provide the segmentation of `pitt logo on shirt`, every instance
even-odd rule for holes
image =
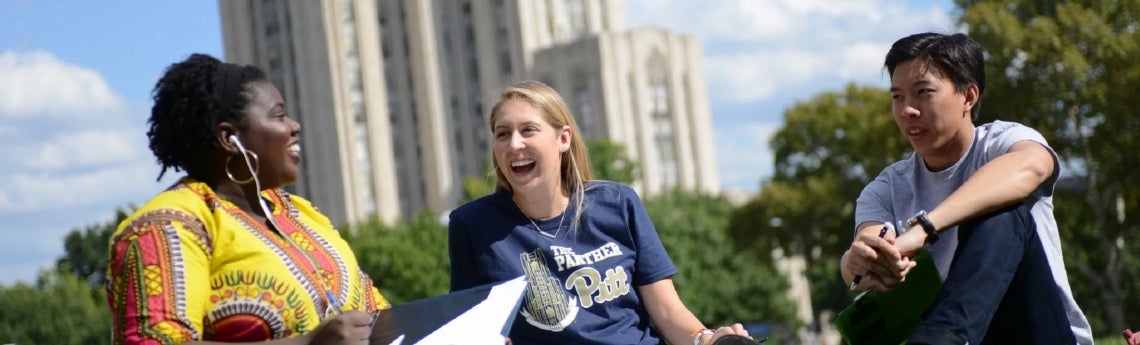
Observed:
[[[570,274],[565,282],[564,287],[577,293],[582,307],[589,308],[595,303],[603,303],[629,293],[629,277],[623,267],[619,266],[614,268],[606,269],[604,279],[599,270],[593,267],[583,267]],[[550,248],[555,257],[555,261],[558,271],[562,271],[584,265],[594,264],[609,258],[622,255],[620,247],[613,242],[609,242],[592,251],[582,254],[575,254],[572,248],[556,246],[551,246]]]

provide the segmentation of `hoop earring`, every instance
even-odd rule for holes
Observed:
[[[249,151],[244,151],[253,158],[252,168],[247,157],[244,153],[243,158],[246,162],[246,167],[253,170],[250,171],[251,175],[248,179],[242,180],[237,180],[229,169],[229,165],[233,156],[237,154],[229,155],[225,161],[225,172],[228,178],[233,182],[239,184],[247,184],[255,179],[259,169],[259,159],[256,153]]]

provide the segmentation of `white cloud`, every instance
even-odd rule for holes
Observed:
[[[775,131],[782,127],[782,123],[770,122],[756,122],[743,126],[718,129],[716,139],[718,166],[723,185],[747,191],[755,191],[759,186],[761,179],[771,177],[773,170],[774,157],[769,147],[768,142]]]
[[[882,59],[889,48],[889,44],[864,41],[852,43],[835,52],[819,52],[795,50],[789,50],[766,52],[749,52],[711,56],[706,58],[705,64],[713,93],[724,97],[728,102],[748,102],[768,99],[781,90],[792,89],[818,83],[822,80],[833,80],[835,85],[841,85],[849,81],[864,83],[872,83],[881,82],[881,71]]]
[[[881,77],[883,73],[882,67],[886,53],[890,50],[890,44],[883,42],[856,42],[844,48],[842,55],[843,59],[836,71],[838,75],[844,79],[865,82],[873,82],[874,78]],[[867,68],[873,66],[876,68]]]
[[[0,119],[4,119],[0,139],[0,177],[0,213],[24,219],[44,210],[69,210],[79,207],[104,205],[109,209],[150,196],[156,188],[153,182],[157,169],[146,145],[143,107],[128,104],[108,86],[101,74],[88,68],[64,62],[47,52],[22,52],[6,51],[0,54]],[[73,218],[68,211],[63,211],[57,221]]]
[[[0,209],[4,209],[8,207],[8,205],[13,205],[14,203],[12,201],[11,197],[9,197],[8,192],[2,189],[0,189]]]
[[[25,52],[6,50],[0,53],[0,118],[27,118],[37,116],[46,116],[66,118],[80,118],[123,109],[125,102],[113,92],[103,77],[97,71],[63,62],[49,52],[37,51]]]
[[[140,157],[148,156],[140,127],[81,130],[75,132],[59,133],[52,138],[45,140],[13,143],[0,147],[0,156],[17,157],[17,163],[21,163],[24,167],[40,171],[55,171],[71,168],[81,168],[136,161]]]
[[[729,102],[746,102],[765,99],[782,89],[801,85],[822,74],[827,74],[833,71],[835,66],[830,65],[826,58],[817,53],[803,51],[785,50],[785,51],[730,54],[706,57],[705,63],[712,95],[723,95]],[[781,73],[772,73],[773,69],[778,69]]]
[[[697,22],[707,24],[699,27],[698,35],[713,37],[721,37],[734,40],[747,41],[776,37],[788,34],[794,27],[790,17],[771,9],[781,7],[777,0],[744,0],[742,1],[731,1],[715,3],[708,11],[697,12]]]
[[[950,16],[953,3],[948,0],[924,0],[903,2],[892,0],[725,0],[709,1],[687,0],[626,0],[627,23],[632,27],[648,25],[662,27],[678,33],[695,36],[702,42],[705,68],[712,108],[719,169],[723,188],[727,190],[756,191],[761,179],[771,176],[773,160],[767,141],[771,134],[782,125],[779,113],[794,103],[796,99],[838,89],[851,82],[886,86],[882,65],[884,56],[894,41],[907,35],[926,31],[945,32],[957,31]]]
[[[153,179],[157,176],[154,165],[141,162],[92,170],[82,169],[76,172],[52,174],[17,172],[0,182],[0,208],[0,212],[28,212],[49,209],[66,209],[71,207],[106,204],[108,208],[118,207],[122,203],[154,190]]]
[[[820,0],[733,0],[711,1],[673,0],[628,0],[627,5],[628,22],[630,26],[651,25],[663,26],[684,34],[696,35],[707,42],[727,41],[753,43],[758,41],[798,43],[805,47],[827,49],[838,39],[884,34],[894,38],[919,31],[945,31],[953,29],[946,4],[931,2],[929,6],[915,8],[893,0],[852,0],[842,1]]]
[[[105,222],[116,208],[144,202],[174,181],[178,174],[169,174],[163,181],[155,182],[158,168],[147,146],[145,134],[149,104],[128,103],[123,96],[111,88],[99,71],[60,59],[48,52],[3,51],[0,55],[0,163],[0,225],[0,234],[13,241],[0,243],[0,284],[20,279],[33,279],[38,268],[48,266],[61,252],[61,240],[70,229],[87,225],[94,221]],[[35,239],[15,241],[23,236]]]
[[[917,8],[887,0],[824,1],[820,0],[741,0],[706,2],[680,1],[629,0],[630,26],[655,25],[699,37],[705,45],[705,61],[711,94],[728,102],[749,102],[769,99],[781,90],[812,85],[828,84],[837,87],[852,81],[863,83],[881,82],[882,59],[892,42],[906,35],[924,31],[951,31],[953,26],[947,10],[936,6]]]

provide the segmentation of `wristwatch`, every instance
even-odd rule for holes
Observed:
[[[925,210],[920,210],[918,213],[907,221],[908,228],[912,227],[919,224],[927,236],[925,243],[930,244],[936,243],[938,241],[939,237],[935,227],[929,219]]]

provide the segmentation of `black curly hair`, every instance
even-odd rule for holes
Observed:
[[[203,54],[192,54],[186,60],[172,64],[165,71],[153,90],[154,103],[148,123],[150,127],[147,133],[150,148],[162,167],[158,179],[169,169],[186,171],[190,176],[200,178],[205,176],[204,166],[209,156],[220,147],[215,139],[218,134],[218,123],[227,122],[244,129],[244,110],[252,100],[251,83],[267,80],[263,71],[252,65],[240,66],[240,90],[227,109],[223,109],[219,75],[225,63],[209,55]]]

